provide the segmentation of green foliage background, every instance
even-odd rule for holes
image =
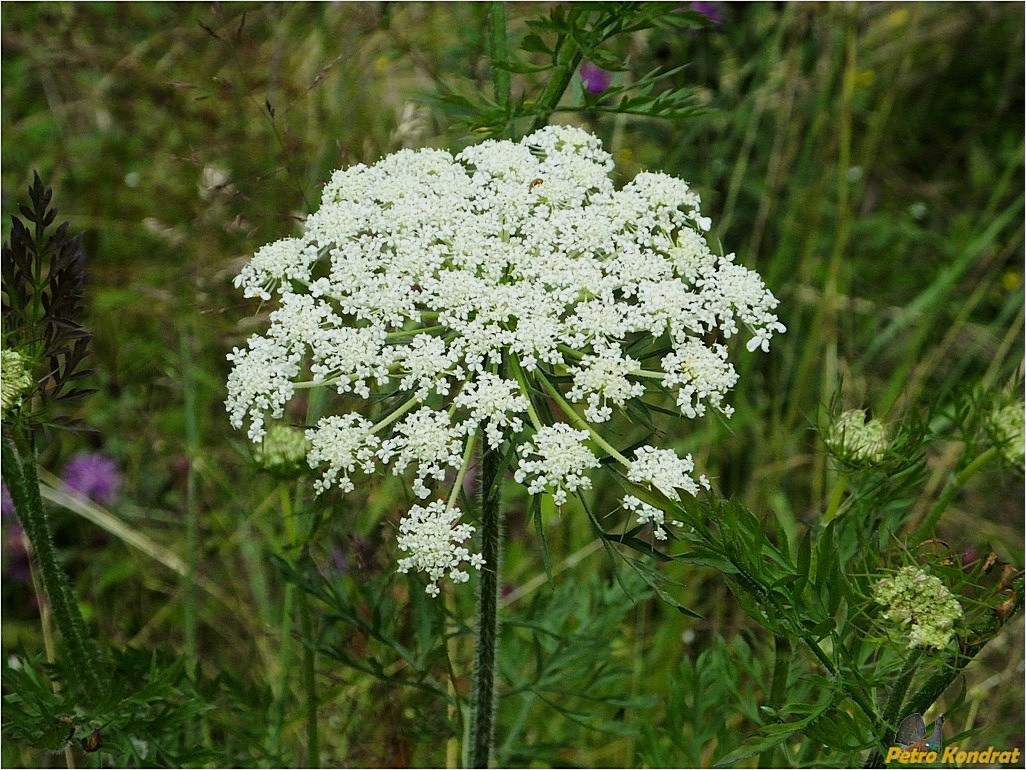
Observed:
[[[286,487],[253,467],[242,435],[230,430],[222,407],[227,352],[261,324],[262,307],[241,300],[230,281],[257,247],[295,232],[332,170],[409,146],[459,147],[475,140],[455,102],[439,102],[439,93],[491,94],[485,3],[4,4],[2,11],[2,205],[5,236],[35,168],[53,189],[60,217],[82,232],[88,260],[86,326],[93,334],[94,394],[79,415],[97,434],[54,437],[40,463],[56,473],[75,450],[99,447],[120,461],[127,479],[114,530],[60,505],[54,511],[59,544],[97,638],[120,650],[119,671],[140,672],[168,657],[153,693],[123,692],[138,712],[120,716],[106,740],[128,764],[297,765],[308,739],[299,703],[301,647],[317,645],[321,760],[330,765],[400,766],[452,764],[461,721],[446,704],[449,672],[465,693],[472,595],[458,596],[445,608],[425,602],[417,584],[394,574],[394,522],[410,498],[391,476],[318,504],[330,523],[302,550]],[[681,68],[661,87],[686,89],[701,114],[669,120],[605,113],[602,102],[553,116],[582,124],[602,137],[624,181],[645,168],[682,176],[700,192],[716,240],[767,279],[789,330],[767,356],[742,358],[731,421],[703,420],[665,442],[692,454],[720,493],[773,520],[790,543],[820,520],[837,476],[814,430],[833,407],[865,407],[887,420],[924,413],[932,436],[920,477],[901,494],[913,533],[960,464],[965,444],[952,417],[973,393],[1023,392],[1023,14],[1016,4],[767,4],[721,5],[722,24],[692,31],[658,29],[617,38],[602,50],[621,64],[613,86],[627,86],[655,68]],[[506,610],[499,757],[504,764],[543,766],[711,765],[762,724],[773,637],[750,621],[718,572],[697,565],[671,568],[675,598],[703,618],[683,616],[651,594],[598,548],[584,513],[571,505],[545,531],[554,574],[548,582],[525,499],[510,491],[507,507]],[[982,745],[1023,746],[1022,617],[966,670],[955,733],[978,728]],[[977,476],[947,511],[936,534],[954,553],[989,553],[1022,567],[1023,476],[994,469]],[[37,662],[5,684],[5,694],[48,690],[38,673],[43,638],[31,583],[3,581],[3,652]],[[315,585],[314,639],[291,624],[292,586]],[[552,3],[507,5],[513,47]],[[64,760],[5,739],[1,756],[8,767]],[[537,95],[540,75],[514,73],[514,94]],[[144,736],[164,747],[157,759],[131,753]],[[40,730],[57,723],[40,694]],[[131,546],[125,532],[145,535],[149,547]],[[595,509],[616,490],[597,487]],[[544,63],[544,54],[520,52],[524,62]],[[563,104],[583,99],[575,81]]]

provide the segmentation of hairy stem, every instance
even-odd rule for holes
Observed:
[[[38,562],[39,574],[69,659],[90,702],[97,703],[105,690],[105,678],[100,670],[99,655],[87,633],[86,626],[66,575],[59,563],[47,515],[42,505],[35,465],[35,455],[30,440],[16,431],[20,451],[16,452],[10,441],[5,438],[2,442],[2,476],[8,487],[15,508]]]
[[[482,440],[481,475],[481,554],[485,562],[481,572],[477,610],[477,624],[475,644],[475,658],[472,679],[469,765],[476,768],[488,768],[494,742],[496,701],[495,688],[496,657],[498,642],[498,596],[500,564],[501,517],[500,502],[501,478],[501,448],[490,448],[486,440]]]

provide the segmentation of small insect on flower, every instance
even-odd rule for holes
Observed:
[[[99,750],[103,746],[101,730],[95,728],[90,735],[80,739],[80,743],[83,750],[88,753],[93,753]]]
[[[535,178],[530,182],[529,187],[529,191],[540,185],[545,181],[541,178]]]
[[[938,751],[942,748],[943,740],[942,730],[945,719],[943,715],[939,716],[935,723],[933,731],[929,739],[926,739],[926,729],[922,714],[914,713],[904,718],[895,736],[895,742],[904,747],[919,751]]]

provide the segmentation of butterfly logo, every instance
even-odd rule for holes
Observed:
[[[942,730],[945,719],[943,715],[939,716],[934,724],[933,732],[927,740],[926,735],[926,727],[922,715],[918,713],[913,713],[905,718],[901,723],[895,736],[895,742],[903,747],[920,751],[940,751],[943,743],[943,737]]]

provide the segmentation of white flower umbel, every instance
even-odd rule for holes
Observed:
[[[588,487],[600,450],[640,483],[672,495],[697,490],[689,460],[651,453],[626,460],[597,430],[651,392],[668,392],[685,418],[701,417],[709,408],[730,415],[727,395],[738,379],[725,341],[747,329],[749,351],[766,350],[773,335],[784,330],[773,311],[777,302],[757,274],[710,249],[704,235],[712,223],[700,211],[699,197],[684,181],[659,173],[643,173],[617,190],[612,181],[613,161],[596,137],[577,128],[552,125],[516,142],[487,140],[454,156],[440,149],[402,150],[377,162],[336,171],[324,189],[320,208],[307,218],[304,234],[262,247],[235,280],[246,296],[276,302],[267,331],[232,351],[226,404],[232,425],[261,443],[268,424],[283,417],[285,405],[308,389],[324,387],[340,406],[308,430],[307,463],[318,472],[317,490],[352,488],[354,471],[373,472],[379,464],[412,477],[411,488],[421,499],[462,481],[479,432],[488,448],[524,441],[515,478],[533,493],[548,491],[562,504],[568,493]]]
[[[520,393],[517,381],[505,380],[493,374],[485,373],[479,376],[477,380],[467,385],[455,399],[456,406],[465,408],[470,412],[469,419],[460,427],[469,433],[483,423],[489,445],[494,448],[500,447],[504,435],[519,433],[523,426],[522,420],[518,415],[527,411],[530,402]]]
[[[994,408],[985,418],[991,433],[1002,454],[1008,462],[1019,469],[1023,467],[1024,457],[1024,407],[1022,402],[1015,402],[998,408]]]
[[[628,481],[656,488],[666,496],[675,501],[680,499],[677,489],[681,489],[696,497],[700,486],[709,487],[707,479],[703,476],[697,482],[689,476],[694,469],[694,463],[690,454],[681,459],[671,450],[661,450],[646,445],[637,449],[628,474]]]
[[[557,506],[566,502],[567,492],[590,488],[591,480],[586,472],[599,466],[599,460],[585,444],[589,435],[587,431],[576,430],[561,422],[551,426],[546,426],[537,431],[532,442],[525,443],[520,447],[521,458],[519,466],[514,475],[516,481],[527,485],[529,493],[535,494],[545,491],[551,492]]]
[[[567,394],[574,403],[587,399],[588,407],[585,411],[585,419],[597,423],[608,421],[612,414],[610,403],[618,406],[623,405],[628,399],[643,396],[644,386],[639,382],[630,380],[627,375],[640,368],[640,362],[628,356],[624,356],[618,344],[599,349],[596,355],[585,355],[580,366],[569,368],[574,375],[573,386]]]
[[[400,523],[398,542],[400,550],[411,554],[399,560],[398,571],[405,573],[412,569],[426,572],[430,581],[425,590],[430,596],[436,596],[441,592],[437,584],[448,572],[449,578],[456,583],[466,582],[470,575],[462,568],[465,563],[478,570],[483,564],[479,554],[472,554],[461,544],[470,538],[474,531],[472,526],[459,522],[461,513],[456,507],[447,507],[445,500],[437,500],[424,507],[415,504]]]
[[[622,501],[623,507],[636,515],[636,520],[639,525],[651,524],[653,535],[657,540],[667,540],[667,533],[663,526],[665,522],[665,513],[651,505],[642,501],[633,495],[625,495]]]
[[[440,480],[444,479],[447,466],[457,468],[462,464],[462,432],[458,426],[451,425],[448,414],[423,407],[397,425],[394,437],[382,442],[379,457],[386,464],[394,455],[394,474],[399,475],[412,463],[417,463],[418,470],[413,483],[413,490],[418,497],[427,498],[431,492],[424,484],[424,479],[430,477]]]
[[[312,466],[328,466],[320,478],[315,481],[315,489],[319,494],[337,483],[344,493],[355,489],[349,477],[358,466],[366,473],[374,472],[375,456],[378,446],[378,441],[371,431],[372,426],[365,418],[353,413],[342,416],[329,416],[321,419],[316,427],[305,432],[310,445],[306,461]]]

